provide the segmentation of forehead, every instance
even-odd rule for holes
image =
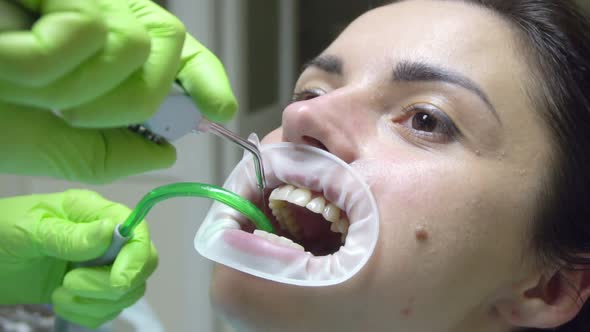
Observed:
[[[500,17],[485,9],[457,1],[423,0],[415,0],[402,2],[378,8],[368,12],[352,22],[330,48],[349,47],[351,42],[357,46],[356,50],[361,53],[366,50],[376,51],[380,48],[385,50],[392,58],[409,55],[437,61],[459,64],[463,62],[456,56],[471,56],[472,60],[484,61],[500,55],[504,61],[514,54],[513,32],[508,23]]]
[[[345,63],[345,71],[353,75],[370,72],[388,73],[383,69],[390,67],[403,60],[418,60],[433,64],[462,73],[481,85],[498,107],[507,96],[516,97],[524,97],[522,93],[528,74],[523,56],[519,53],[516,34],[507,21],[488,10],[459,1],[413,0],[384,6],[368,12],[353,22],[334,42],[324,53],[342,57]],[[520,98],[524,107],[527,103],[524,98]]]

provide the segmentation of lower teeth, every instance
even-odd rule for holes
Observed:
[[[267,240],[273,243],[279,244],[285,246],[303,251],[305,251],[304,247],[298,244],[287,238],[279,236],[260,230],[255,230],[253,234],[259,237]]]

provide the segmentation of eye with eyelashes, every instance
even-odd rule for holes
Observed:
[[[291,102],[295,102],[309,100],[325,94],[326,92],[323,90],[319,88],[307,88],[296,92],[294,92],[292,97]]]
[[[432,104],[424,103],[411,105],[402,109],[401,116],[393,121],[398,124],[403,134],[412,135],[417,138],[435,143],[448,143],[456,139],[461,134],[449,116]]]
[[[399,125],[400,129],[405,136],[411,135],[412,137],[434,143],[448,143],[460,136],[460,132],[451,119],[442,111],[432,104],[426,103],[416,103],[402,109],[401,114],[394,122]],[[296,102],[308,100],[321,96],[328,93],[320,88],[306,88],[294,93],[291,102]]]

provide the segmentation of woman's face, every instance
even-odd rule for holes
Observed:
[[[533,268],[522,261],[533,260],[527,248],[529,228],[550,156],[549,136],[537,112],[530,103],[525,88],[531,85],[525,59],[507,22],[485,10],[459,2],[427,1],[403,1],[371,11],[356,20],[316,59],[302,73],[295,87],[295,101],[284,110],[282,126],[267,136],[262,143],[285,141],[314,145],[326,149],[352,165],[369,184],[380,210],[380,237],[374,254],[362,271],[347,282],[332,287],[306,288],[275,283],[250,276],[222,266],[216,266],[212,287],[212,301],[228,319],[247,331],[507,331],[493,307],[529,276]]]

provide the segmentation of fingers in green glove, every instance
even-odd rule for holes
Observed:
[[[0,1],[0,32],[5,31],[25,30],[30,28],[34,21],[30,14],[25,10],[19,6],[11,2],[7,1]]]
[[[96,327],[116,317],[122,309],[130,306],[142,297],[145,291],[145,282],[157,266],[157,253],[150,240],[147,224],[144,223],[137,227],[131,240],[124,245],[112,266],[88,267],[76,268],[66,273],[63,279],[62,286],[57,288],[52,295],[52,301],[56,313],[70,321],[89,327]],[[131,211],[127,207],[112,202],[93,192],[84,190],[71,190],[63,193],[61,205],[68,208],[64,210],[68,218],[82,222],[95,220],[99,218],[107,218],[116,221],[109,230],[113,231],[114,225],[125,220]],[[123,282],[116,282],[118,277]]]
[[[36,235],[36,242],[39,243],[39,250],[48,256],[70,261],[85,261],[99,256],[106,251],[111,240],[114,226],[112,222],[105,220],[101,220],[80,224],[75,224],[68,220],[57,218],[42,218],[38,223]]]
[[[17,225],[22,231],[30,233],[30,237],[37,245],[40,256],[48,256],[67,261],[86,261],[101,256],[106,250],[110,244],[114,227],[129,215],[130,210],[121,205],[108,201],[95,192],[84,190],[69,190],[62,194],[49,196],[30,209],[29,213]],[[103,211],[107,213],[100,215]]]
[[[101,167],[94,167],[95,175],[85,174],[83,177],[85,182],[92,183],[109,182],[118,178],[141,173],[152,170],[167,168],[173,165],[176,159],[176,151],[173,145],[168,143],[158,144],[150,142],[142,136],[132,132],[126,128],[122,129],[100,130],[101,139],[97,142],[99,149],[93,150],[88,150],[88,153],[93,153],[102,160],[98,159],[97,162],[105,162]]]
[[[12,81],[0,81],[0,97],[6,101],[51,109],[61,110],[92,101],[116,87],[144,64],[150,53],[151,47],[150,37],[144,27],[135,17],[129,8],[126,1],[101,1],[100,8],[108,34],[98,52],[94,54],[67,74],[40,86],[28,86],[20,84],[16,84]],[[69,52],[69,48],[57,48],[54,52]],[[61,27],[54,27],[54,30],[69,29],[68,25]],[[67,54],[56,54],[60,58],[67,58]],[[64,66],[60,63],[53,66]]]
[[[75,303],[104,303],[101,301],[115,301],[113,308],[121,308],[139,298],[143,292],[136,290],[143,287],[148,277],[154,270],[157,264],[157,254],[149,239],[147,224],[143,224],[135,230],[135,238],[122,249],[113,266],[76,268],[72,262],[86,261],[101,256],[110,244],[115,226],[127,218],[131,210],[126,207],[108,200],[98,194],[87,190],[70,190],[63,193],[25,196],[9,198],[0,200],[1,217],[0,222],[0,269],[4,283],[0,283],[0,303],[6,304],[23,303],[48,303],[58,288],[57,301],[62,307]],[[109,315],[113,312],[104,309],[96,317]],[[119,274],[124,282],[113,282]]]
[[[94,1],[59,0],[37,1],[27,1],[28,7],[41,13],[41,18],[29,32],[0,33],[0,98],[12,103],[60,110],[70,124],[82,127],[96,127],[119,126],[143,122],[156,112],[177,74],[203,113],[212,120],[222,122],[227,121],[235,114],[237,106],[223,66],[213,54],[187,34],[181,22],[165,10],[148,0],[119,1],[115,0]]]
[[[117,256],[110,271],[93,268],[80,268],[69,271],[64,280],[64,286],[72,292],[80,296],[110,299],[117,299],[128,291],[145,282],[155,269],[158,262],[157,252],[151,241],[148,226],[144,220],[135,230],[132,237],[123,247]],[[93,220],[97,218],[108,218],[114,220],[120,225],[129,215],[132,211],[125,206],[108,201],[94,192],[77,190],[67,191],[63,201],[68,207],[68,217],[77,220]]]
[[[130,306],[136,302],[145,294],[146,288],[146,283],[143,283],[126,293],[125,296],[115,300],[110,300],[91,298],[81,296],[71,293],[65,288],[61,287],[57,289],[52,298],[54,304],[56,305],[61,302],[61,308],[77,314],[87,314],[88,316],[98,318],[106,315],[110,315]]]
[[[121,311],[137,302],[145,293],[146,286],[145,283],[129,291],[124,297],[117,300],[106,300],[83,297],[74,294],[63,287],[57,288],[52,295],[52,302],[54,310],[58,315],[72,322],[88,327],[95,328],[117,317]]]
[[[62,287],[69,295],[87,299],[92,299],[108,301],[120,301],[126,298],[138,288],[145,284],[148,275],[147,273],[140,279],[136,279],[134,283],[128,287],[114,287],[111,282],[112,266],[103,266],[101,267],[85,267],[77,268],[68,272],[65,276],[63,282]],[[149,265],[155,266],[153,263]]]
[[[129,175],[171,166],[176,160],[175,148],[169,144],[156,144],[125,128],[118,129],[96,130],[70,127],[61,119],[50,113],[21,106],[8,105],[0,102],[0,131],[7,137],[19,137],[19,140],[0,140],[0,151],[11,151],[11,158],[0,158],[0,170],[5,173],[42,176],[49,176],[90,183],[104,183]]]
[[[157,252],[150,239],[147,225],[144,220],[134,231],[132,239],[122,248],[113,265],[110,277],[111,284],[115,287],[125,289],[133,286],[138,283],[145,281],[154,271],[158,264],[158,259]]]
[[[40,20],[35,23],[31,31],[25,31],[0,34],[0,79],[5,81],[23,85],[42,85],[55,80],[69,72],[100,49],[104,45],[107,35],[107,30],[102,18],[99,7],[96,1],[60,0],[47,0],[40,6],[41,16]]]
[[[235,114],[237,110],[237,101],[232,91],[230,83],[223,66],[217,57],[191,36],[187,35],[182,55],[181,68],[177,76],[186,90],[192,97],[202,113],[209,119],[216,122],[225,122],[231,119]]]
[[[87,291],[92,292],[93,288],[87,289],[85,285],[98,285],[100,290],[104,290],[107,286],[123,292],[144,282],[153,272],[157,266],[158,260],[157,252],[150,239],[149,229],[147,224],[144,220],[135,230],[131,238],[122,248],[114,262],[109,276],[100,283],[96,281],[92,283],[75,283],[68,285],[68,280],[74,282],[85,278],[75,279],[68,279],[67,275],[64,284],[72,290]],[[124,205],[114,203],[105,199],[96,193],[89,191],[74,190],[66,192],[64,202],[68,207],[68,217],[75,220],[93,220],[99,218],[107,218],[114,220],[116,224],[122,224],[132,211]],[[71,271],[68,275],[84,274],[81,269]]]
[[[66,274],[62,286],[72,294],[81,297],[92,298],[115,301],[126,297],[129,292],[145,282],[157,267],[158,260],[157,255],[157,251],[151,243],[145,245],[137,243],[128,243],[123,248],[117,257],[113,266],[101,267],[84,267],[73,269]]]
[[[151,1],[139,0],[131,0],[127,2],[138,21],[144,25],[151,38],[152,51],[143,67],[132,75],[124,82],[112,91],[90,103],[85,104],[62,111],[63,116],[70,124],[80,127],[97,127],[118,126],[144,122],[155,113],[165,96],[169,93],[179,67],[180,58],[185,36],[185,29],[183,24],[174,16]],[[121,102],[124,97],[125,103]]]
[[[50,256],[70,261],[84,261],[96,258],[102,255],[110,244],[114,228],[125,221],[131,212],[126,206],[109,201],[91,190],[69,190],[58,196],[56,200],[44,200],[32,208],[24,222],[19,223],[19,227],[28,232],[32,232],[31,236],[37,243],[42,255]],[[157,266],[157,253],[151,242],[147,223],[142,222],[135,230],[132,238],[123,247],[114,263],[112,275],[103,283],[112,284],[114,288],[127,289],[145,281]]]

